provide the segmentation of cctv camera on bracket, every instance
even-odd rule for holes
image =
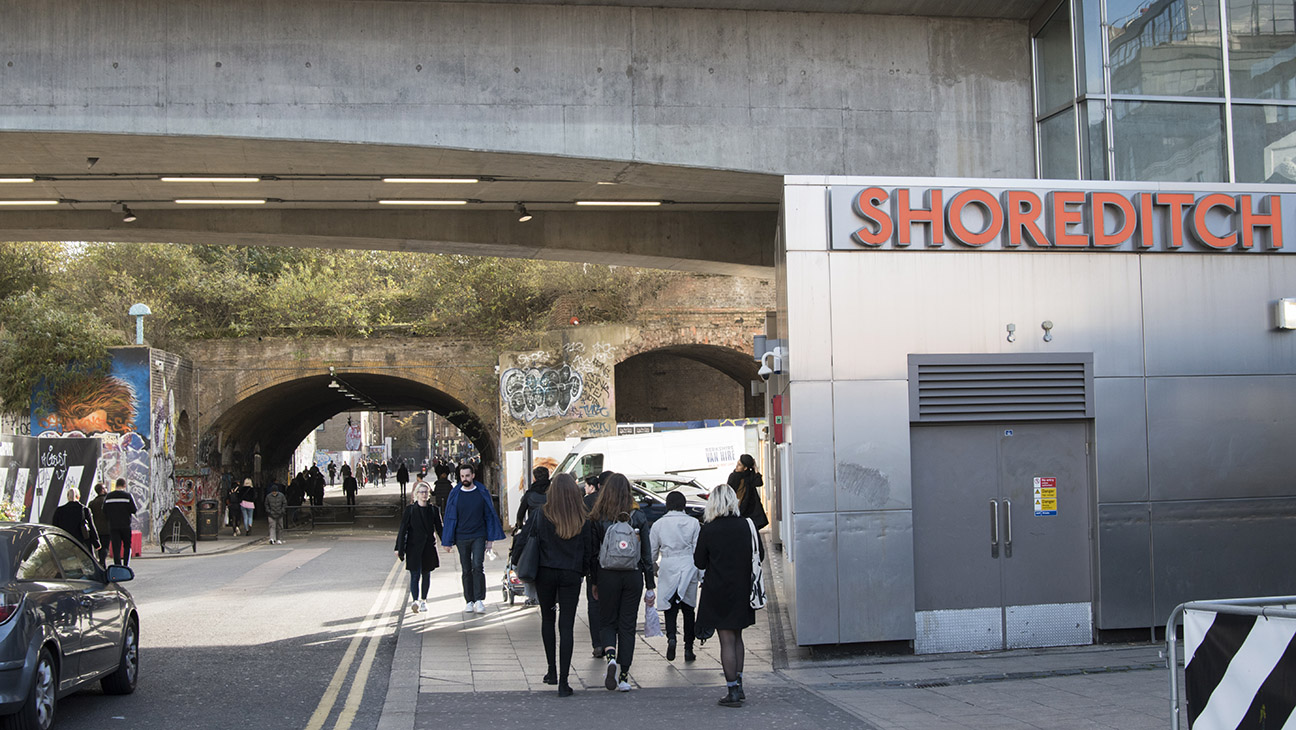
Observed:
[[[758,375],[763,379],[768,380],[772,374],[781,374],[783,370],[783,359],[785,355],[785,350],[781,347],[775,347],[774,349],[764,354],[761,359],[761,366],[758,371]]]

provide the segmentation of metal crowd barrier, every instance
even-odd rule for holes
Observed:
[[[1179,730],[1181,706],[1176,645],[1176,629],[1181,620],[1184,627],[1184,690],[1189,726],[1192,730],[1235,730],[1239,728],[1280,728],[1296,726],[1296,602],[1296,596],[1270,597],[1186,602],[1174,608],[1166,625],[1166,660],[1170,675],[1171,728]]]

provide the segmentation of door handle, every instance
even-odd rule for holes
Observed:
[[[990,509],[990,525],[991,553],[992,560],[999,558],[999,525],[998,504],[997,500],[989,499]]]
[[[1012,505],[1011,500],[1005,498],[1004,502],[1005,508],[1005,520],[1006,526],[1004,546],[1004,558],[1012,558],[1012,515],[1011,511]]]

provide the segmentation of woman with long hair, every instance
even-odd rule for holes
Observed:
[[[404,561],[410,574],[411,612],[427,611],[426,600],[430,585],[430,572],[439,566],[439,558],[437,554],[437,537],[442,533],[442,520],[438,508],[430,502],[431,486],[421,480],[415,486],[412,493],[413,501],[404,508],[395,545],[395,552],[398,559]]]
[[[699,629],[714,629],[720,642],[721,657],[728,693],[718,703],[723,706],[740,707],[745,697],[742,680],[745,649],[741,631],[755,623],[755,612],[750,603],[752,585],[753,529],[747,518],[740,517],[737,497],[729,485],[719,485],[709,494],[694,555],[694,565],[705,572],[705,579],[702,583],[696,622]],[[764,557],[763,547],[755,540],[760,559]]]
[[[559,697],[571,696],[572,692],[568,679],[574,644],[574,621],[583,577],[587,574],[594,555],[591,540],[591,528],[587,520],[581,492],[571,474],[561,473],[554,478],[548,488],[546,501],[540,508],[532,510],[525,531],[526,541],[538,540],[539,566],[535,581],[535,588],[540,606],[541,634],[547,661],[547,672],[542,680],[547,684],[557,685]],[[555,635],[555,619],[557,619],[557,643]]]
[[[639,601],[646,585],[648,590],[644,602],[651,605],[655,600],[655,577],[647,530],[648,522],[633,497],[628,479],[622,474],[611,474],[601,483],[595,503],[589,517],[599,560],[592,561],[591,574],[602,615],[602,635],[607,661],[605,687],[609,690],[630,691],[629,670],[633,657]],[[625,539],[611,541],[605,546],[605,538],[611,530]],[[629,550],[638,550],[637,560],[628,557]]]

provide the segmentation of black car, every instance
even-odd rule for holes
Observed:
[[[134,578],[129,567],[113,566],[103,569],[87,549],[64,531],[44,524],[0,523],[0,728],[47,730],[53,725],[57,700],[97,682],[107,694],[129,694],[135,690],[138,672],[139,618],[133,598],[117,584]]]

